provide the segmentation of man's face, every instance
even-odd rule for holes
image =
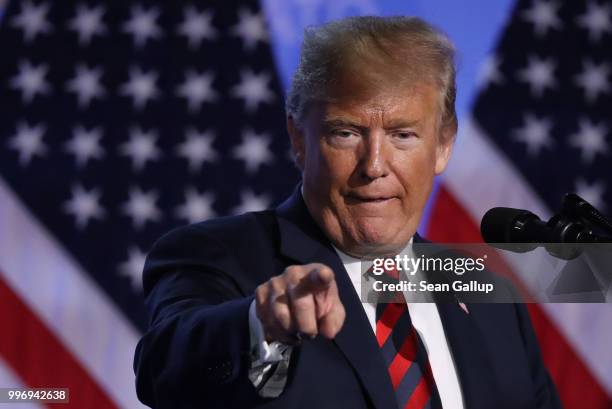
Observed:
[[[434,86],[423,85],[400,89],[386,89],[381,92],[370,92],[357,81],[342,81],[331,92],[332,101],[312,106],[308,111],[302,125],[298,127],[289,117],[288,126],[296,161],[302,170],[304,195],[310,213],[335,246],[347,253],[358,257],[398,253],[415,233],[433,183],[433,177],[444,170],[450,155],[453,137],[445,138],[438,134],[437,124],[438,110],[438,91]]]

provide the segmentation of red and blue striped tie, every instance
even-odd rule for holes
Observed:
[[[406,302],[402,296],[397,298],[398,302],[386,303],[378,303],[376,310],[376,336],[378,344],[384,357],[400,409],[440,409],[442,406],[425,347],[420,337],[412,324]]]

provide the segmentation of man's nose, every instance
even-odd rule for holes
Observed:
[[[384,132],[372,132],[364,139],[363,154],[361,161],[362,162],[361,171],[362,176],[368,179],[374,179],[386,176],[389,172],[388,167],[388,158],[389,150],[386,144],[386,138]]]

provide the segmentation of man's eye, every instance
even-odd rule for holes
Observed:
[[[395,133],[395,137],[402,140],[407,139],[409,139],[416,136],[417,135],[413,132],[407,131],[401,131],[403,132],[399,132]]]
[[[346,130],[340,129],[342,130],[336,130],[332,131],[332,133],[334,136],[338,136],[344,138],[348,138],[356,135],[356,133],[350,130]]]

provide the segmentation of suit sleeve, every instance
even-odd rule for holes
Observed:
[[[149,327],[137,346],[134,364],[137,394],[142,402],[153,408],[181,408],[204,407],[208,408],[251,407],[262,400],[248,377],[250,362],[250,350],[249,307],[254,297],[246,294],[237,280],[240,273],[235,261],[223,245],[207,235],[204,230],[196,227],[186,227],[174,231],[165,236],[155,244],[146,261],[143,276],[145,299],[150,320]]]
[[[554,383],[553,383],[541,357],[539,345],[532,326],[528,311],[524,303],[515,304],[523,338],[529,362],[530,369],[536,390],[535,400],[537,409],[562,409],[562,405],[558,396]]]

